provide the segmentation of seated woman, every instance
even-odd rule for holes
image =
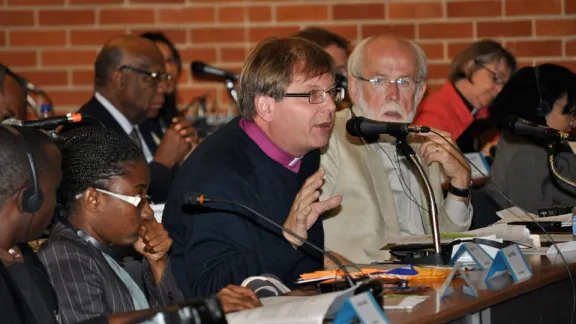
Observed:
[[[146,196],[150,180],[149,171],[142,151],[128,138],[102,128],[82,127],[63,134],[59,141],[62,157],[62,181],[58,194],[59,202],[63,205],[64,217],[54,228],[49,238],[39,251],[39,258],[45,266],[57,295],[62,323],[74,323],[104,314],[132,311],[174,304],[183,300],[182,295],[172,274],[167,254],[172,242],[163,226],[156,221]],[[239,287],[227,288],[219,293],[225,311],[249,308],[259,305],[257,299],[251,298],[251,290]],[[117,258],[117,247],[133,245],[134,249],[143,256],[143,262],[124,267]]]
[[[480,151],[485,143],[491,141],[495,134],[491,134],[488,139],[479,140],[486,127],[480,122],[474,121],[488,117],[486,108],[497,95],[508,80],[517,67],[516,59],[497,42],[490,40],[482,40],[472,44],[457,55],[452,61],[447,82],[437,91],[425,97],[423,101],[418,108],[414,123],[431,127],[449,132],[456,141],[459,147],[464,153],[476,151]],[[488,124],[488,128],[492,125]]]
[[[547,141],[526,135],[516,135],[504,129],[497,147],[497,154],[492,166],[491,175],[492,182],[513,201],[527,211],[536,213],[538,209],[559,205],[574,205],[576,201],[576,189],[562,183],[551,174],[548,164],[547,153]],[[554,64],[546,64],[535,67],[527,67],[520,70],[514,75],[493,102],[489,112],[498,121],[510,115],[515,115],[534,123],[568,133],[575,124],[576,104],[576,75],[568,69]],[[556,164],[560,173],[570,179],[576,179],[576,157],[567,144],[558,144]],[[512,206],[489,185],[486,189],[502,209]]]

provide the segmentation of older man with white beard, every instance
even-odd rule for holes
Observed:
[[[327,170],[320,200],[337,195],[343,195],[341,206],[324,214],[325,246],[355,263],[365,263],[384,260],[390,255],[381,249],[385,242],[399,236],[429,234],[431,230],[423,188],[415,170],[405,157],[395,151],[395,138],[384,134],[370,142],[347,134],[345,124],[354,115],[385,122],[412,122],[418,105],[426,89],[427,68],[425,55],[420,47],[408,41],[388,36],[375,36],[362,41],[350,56],[348,67],[350,96],[354,104],[351,109],[338,112],[335,119],[334,132],[321,157],[321,167]],[[433,187],[439,210],[439,224],[441,232],[456,232],[468,230],[473,212],[469,197],[470,167],[450,145],[439,136],[432,133],[413,135],[407,140],[418,154]],[[441,186],[441,170],[450,183],[449,193],[444,200]],[[449,133],[438,131],[452,143]]]

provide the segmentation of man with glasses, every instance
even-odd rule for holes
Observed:
[[[273,38],[261,42],[252,52],[244,64],[239,82],[240,108],[242,117],[235,119],[205,140],[182,166],[174,183],[164,211],[163,221],[174,242],[171,258],[175,275],[186,297],[209,295],[229,284],[241,284],[247,277],[270,273],[292,288],[300,274],[323,269],[324,256],[306,246],[299,240],[265,222],[243,209],[227,203],[215,203],[204,206],[189,206],[183,210],[184,195],[190,191],[243,204],[319,246],[325,244],[322,223],[317,221],[321,213],[340,204],[340,196],[318,201],[325,171],[319,169],[320,154],[318,149],[327,145],[333,126],[336,102],[342,99],[345,91],[335,86],[333,60],[322,48],[306,40],[298,38]]]
[[[349,59],[349,92],[354,105],[351,109],[337,113],[333,132],[328,146],[322,151],[321,166],[326,172],[321,198],[342,195],[341,208],[328,211],[324,216],[325,246],[356,263],[367,263],[386,260],[388,253],[381,250],[386,242],[400,236],[430,234],[431,230],[424,193],[416,172],[404,156],[395,151],[395,138],[385,135],[372,139],[362,139],[348,135],[346,131],[346,121],[355,115],[383,122],[396,122],[411,123],[416,112],[416,108],[426,89],[427,68],[425,55],[420,47],[408,41],[388,36],[375,36],[364,40],[356,47]],[[431,182],[438,205],[440,230],[456,232],[468,229],[472,213],[469,197],[468,186],[470,179],[469,167],[451,146],[438,135],[427,133],[409,138],[409,142],[417,153]],[[440,181],[440,167],[452,185],[448,196],[444,201]],[[439,132],[452,143],[449,133]]]
[[[166,132],[158,145],[149,132],[141,132],[138,125],[146,121],[151,111],[159,111],[164,103],[164,95],[166,84],[170,77],[165,71],[164,60],[159,50],[152,41],[135,36],[127,35],[114,38],[104,45],[95,62],[95,93],[89,102],[80,108],[79,112],[97,119],[108,128],[128,136],[141,148],[149,164],[152,178],[150,192],[153,201],[157,203],[165,201],[176,167],[183,162],[197,143],[196,133],[189,122],[176,119]]]

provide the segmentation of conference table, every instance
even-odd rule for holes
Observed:
[[[464,281],[458,278],[452,283],[453,292],[443,298],[438,295],[442,282],[416,282],[412,284],[428,286],[432,288],[420,295],[429,295],[426,301],[410,310],[386,310],[385,313],[392,324],[461,323],[571,323],[574,301],[573,288],[565,265],[559,255],[555,254],[550,256],[542,255],[525,255],[533,273],[531,278],[522,282],[515,283],[509,274],[500,275],[491,279],[488,283],[483,282],[487,271],[469,271],[469,276],[474,286],[478,291],[479,297],[475,298],[463,292]],[[576,275],[576,251],[563,253],[572,273]]]

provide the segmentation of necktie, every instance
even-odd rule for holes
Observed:
[[[138,131],[136,127],[135,126],[130,134],[131,139],[133,140],[137,147],[139,147],[141,150],[142,148],[142,144],[140,136]]]

